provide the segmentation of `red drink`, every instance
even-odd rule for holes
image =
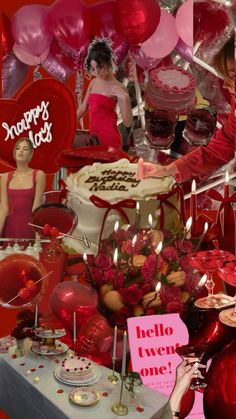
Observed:
[[[213,109],[209,107],[203,108],[196,108],[191,111],[188,116],[187,119],[183,134],[184,139],[190,144],[196,146],[202,146],[207,145],[210,140],[216,125],[216,113]]]
[[[158,149],[168,149],[174,140],[175,127],[177,122],[178,116],[175,112],[176,111],[160,110],[157,109],[153,111],[145,111],[146,133],[149,142],[152,147]]]

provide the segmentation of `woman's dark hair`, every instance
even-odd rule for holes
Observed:
[[[91,60],[94,60],[97,64],[98,68],[101,68],[105,66],[108,68],[113,68],[113,66],[116,62],[116,58],[113,50],[111,46],[111,42],[109,39],[105,38],[101,39],[99,38],[95,38],[90,45],[88,49],[88,53],[86,58],[85,61],[85,69],[87,73],[91,73]]]
[[[228,41],[227,41],[215,56],[213,62],[213,64],[215,68],[218,72],[224,76],[229,76],[228,72],[228,68],[227,66],[228,60],[233,60],[235,59],[234,52],[234,44],[235,40],[234,38],[234,34],[232,34]]]

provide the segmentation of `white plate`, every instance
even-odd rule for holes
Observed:
[[[199,299],[194,302],[194,305],[199,308],[212,308],[219,309],[224,308],[230,306],[235,303],[235,301],[234,297],[229,296],[225,294],[214,294],[212,300],[205,297]]]
[[[223,323],[228,326],[232,327],[236,327],[236,316],[233,316],[232,318],[232,312],[234,311],[234,307],[232,307],[232,308],[224,310],[219,313],[219,318],[221,321]]]
[[[98,368],[93,364],[94,374],[95,374],[93,379],[91,379],[80,381],[79,380],[77,381],[73,380],[73,381],[63,379],[60,375],[61,366],[59,365],[55,368],[54,373],[54,375],[56,379],[64,384],[66,384],[74,386],[89,386],[94,384],[100,380],[102,374],[100,369]]]
[[[99,401],[100,397],[100,395],[96,390],[92,389],[91,390],[86,387],[82,387],[80,388],[71,390],[69,394],[69,398],[72,402],[81,406],[91,406],[95,404]]]
[[[64,353],[68,351],[69,347],[65,343],[58,341],[55,342],[55,344],[57,348],[59,344],[61,345],[61,349],[60,351],[55,349],[55,350],[48,352],[41,352],[40,348],[35,348],[31,347],[32,352],[33,352],[39,355],[44,355],[48,356],[55,355],[59,355]]]

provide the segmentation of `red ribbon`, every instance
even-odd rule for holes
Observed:
[[[100,244],[106,218],[108,214],[111,210],[115,210],[124,218],[127,223],[129,223],[129,220],[127,215],[123,209],[124,208],[134,208],[136,204],[135,200],[129,199],[123,200],[118,202],[114,204],[112,204],[102,199],[95,195],[91,195],[90,199],[93,204],[99,208],[106,208],[106,212],[105,212],[101,229],[99,240],[99,246],[100,248]]]
[[[172,187],[170,192],[166,193],[162,193],[157,195],[157,198],[160,202],[160,228],[164,228],[164,204],[169,207],[173,209],[178,213],[180,221],[183,225],[185,225],[185,221],[184,200],[184,193],[182,188],[180,185],[176,183]],[[180,199],[180,211],[173,203],[169,202],[169,198],[173,197],[176,193],[178,202]]]
[[[215,189],[211,188],[205,193],[212,199],[221,202],[220,206],[218,210],[216,222],[220,229],[222,233],[224,240],[224,244],[225,248],[233,253],[235,252],[235,222],[233,206],[230,204],[236,202],[236,191],[230,196],[224,197]],[[221,214],[223,210],[224,216],[224,228],[222,228],[221,221]]]

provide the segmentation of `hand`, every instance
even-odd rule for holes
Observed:
[[[197,375],[201,378],[203,378],[200,371],[198,370],[199,366],[201,368],[206,368],[206,365],[202,364],[199,363],[199,359],[198,358],[194,358],[192,359],[191,360],[191,364],[189,364],[187,360],[185,360],[177,367],[176,372],[176,381],[175,386],[173,392],[176,391],[182,396],[188,389],[190,385],[192,378]]]
[[[138,162],[138,167],[137,178],[142,180],[147,178],[154,177],[163,177],[173,175],[177,170],[174,165],[164,166],[158,165],[154,163],[146,162],[145,162],[140,158]]]
[[[114,83],[111,88],[111,92],[110,90],[111,95],[115,96],[118,98],[116,99],[120,99],[124,100],[128,98],[129,96],[127,92],[120,86]]]

